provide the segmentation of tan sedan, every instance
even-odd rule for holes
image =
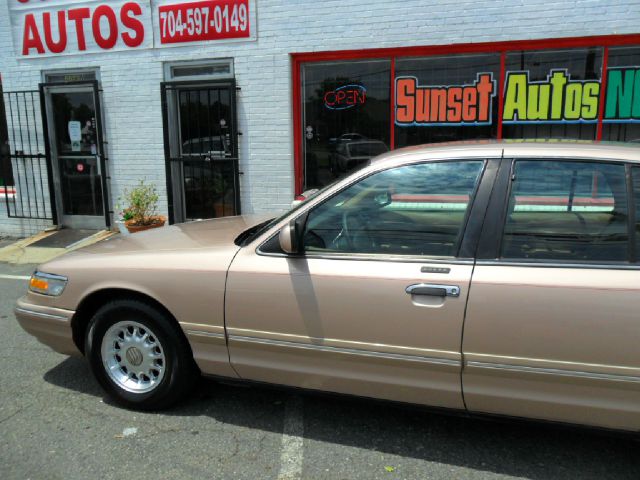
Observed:
[[[33,276],[28,294],[17,302],[16,315],[24,329],[59,352],[86,356],[97,379],[109,394],[128,408],[162,408],[184,396],[197,374],[272,383],[467,411],[559,421],[628,430],[640,428],[640,148],[576,143],[512,143],[436,145],[398,150],[374,159],[370,165],[320,192],[281,217],[266,222],[248,215],[183,224],[121,238],[114,238],[41,265]]]

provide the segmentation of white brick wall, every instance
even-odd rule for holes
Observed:
[[[237,83],[242,89],[238,96],[239,130],[245,134],[239,138],[242,212],[247,213],[286,208],[293,195],[293,149],[290,93],[291,69],[289,54],[293,52],[373,48],[633,33],[640,31],[640,0],[466,0],[331,0],[322,2],[306,0],[257,0],[257,41],[148,50],[17,60],[14,56],[6,0],[0,0],[0,69],[5,90],[33,89],[37,87],[43,69],[99,66],[103,91],[114,203],[125,187],[135,184],[141,178],[156,181],[161,193],[161,210],[166,213],[166,200],[160,90],[160,83],[163,79],[163,62],[196,59],[233,57]],[[26,233],[22,222],[11,221],[2,216],[4,205],[0,205],[0,232]]]

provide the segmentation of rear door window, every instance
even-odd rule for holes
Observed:
[[[636,262],[640,261],[640,166],[633,166],[631,169],[631,174],[633,187],[634,219],[635,230],[634,234],[635,240],[635,260]]]
[[[628,210],[625,165],[604,162],[519,160],[515,161],[504,231],[501,246],[501,257],[508,259],[521,259],[600,262],[617,262],[629,260]]]

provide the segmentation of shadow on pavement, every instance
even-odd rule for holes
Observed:
[[[538,480],[567,479],[640,478],[640,461],[635,437],[611,435],[599,431],[517,421],[496,421],[435,413],[412,407],[348,397],[304,394],[304,435],[305,439],[462,467],[480,471]],[[233,385],[202,378],[188,402],[159,414],[173,416],[208,416],[217,421],[249,428],[281,433],[284,403],[292,391],[257,386]],[[45,374],[44,379],[53,385],[104,398],[103,392],[93,379],[85,360],[78,358],[68,358]]]

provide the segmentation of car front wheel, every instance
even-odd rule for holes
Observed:
[[[194,382],[197,371],[189,346],[181,330],[169,316],[152,305],[136,300],[118,300],[106,304],[96,312],[88,327],[85,342],[85,351],[96,379],[112,398],[126,407],[147,410],[161,409],[167,407],[183,398]]]

